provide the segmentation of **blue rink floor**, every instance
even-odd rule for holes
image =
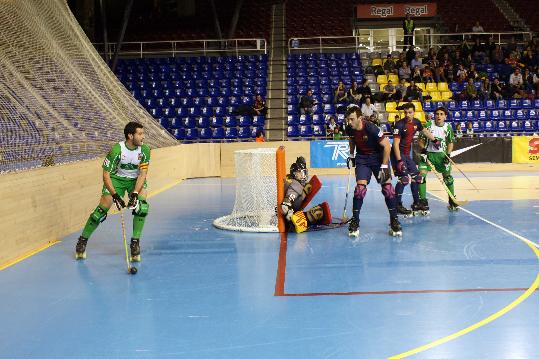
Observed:
[[[234,199],[234,180],[214,179],[187,180],[150,200],[151,207],[142,242],[142,260],[136,277],[126,273],[119,215],[109,216],[89,241],[87,261],[73,260],[74,246],[79,233],[73,233],[58,244],[0,272],[0,358],[272,358],[387,358],[419,348],[416,358],[539,358],[539,335],[538,256],[521,238],[538,241],[539,200],[501,201],[475,201],[466,206],[469,211],[492,222],[488,223],[465,210],[450,214],[443,203],[431,197],[431,216],[402,220],[405,235],[399,240],[387,235],[388,214],[378,186],[373,181],[369,187],[361,218],[361,236],[357,239],[348,239],[346,227],[297,235],[235,233],[214,229],[211,220],[230,212]],[[346,176],[321,176],[324,185],[314,202],[329,201],[337,218],[342,215]],[[405,202],[411,204],[408,187]],[[447,337],[464,329],[461,336]]]

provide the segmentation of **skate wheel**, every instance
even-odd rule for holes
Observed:
[[[138,256],[131,256],[130,260],[134,262],[140,262],[141,258],[140,255],[136,255]]]

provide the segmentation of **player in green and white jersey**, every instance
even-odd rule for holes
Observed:
[[[120,210],[126,206],[123,197],[127,191],[129,200],[127,207],[133,210],[133,231],[130,248],[132,261],[140,261],[140,247],[139,243],[141,234],[149,208],[146,198],[146,177],[150,160],[150,148],[143,143],[144,137],[144,130],[142,124],[135,122],[129,122],[124,129],[125,141],[113,145],[103,163],[103,183],[102,194],[99,204],[94,210],[89,217],[76,246],[76,259],[86,259],[86,243],[99,224],[105,220],[108,212],[113,203]]]
[[[440,141],[435,144],[424,136],[420,136],[419,143],[421,150],[419,170],[423,180],[419,186],[420,202],[423,211],[429,211],[428,202],[426,198],[426,176],[428,171],[432,170],[426,159],[434,166],[436,171],[442,174],[445,184],[454,197],[454,179],[451,173],[451,164],[449,158],[452,151],[455,139],[451,124],[445,122],[448,112],[444,107],[438,107],[435,111],[435,119],[426,123],[425,127]],[[458,206],[450,197],[448,209],[452,210],[456,210]]]

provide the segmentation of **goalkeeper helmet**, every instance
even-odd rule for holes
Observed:
[[[298,181],[303,185],[305,185],[306,181],[307,181],[308,173],[305,160],[303,157],[298,157],[296,161],[291,165],[290,170],[290,176],[297,180]]]

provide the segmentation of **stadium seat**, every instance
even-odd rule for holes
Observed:
[[[430,101],[426,101],[423,105],[423,110],[429,112],[431,112],[435,110],[435,108],[434,104]]]
[[[186,137],[186,133],[185,129],[181,128],[173,129],[172,134],[177,140],[184,140]]]
[[[444,91],[442,92],[441,93],[441,97],[442,101],[450,101],[452,98],[453,97],[453,93],[450,91]]]
[[[457,111],[461,108],[460,107],[457,101],[449,101],[447,105],[448,110],[453,111]]]
[[[299,127],[297,126],[288,126],[288,131],[287,129],[288,135],[288,137],[298,137],[300,136]]]
[[[497,128],[495,125],[496,124],[492,121],[484,121],[483,123],[483,127],[485,132],[495,132]]]
[[[511,99],[509,102],[509,108],[512,109],[521,109],[522,107],[522,101],[519,99]]]
[[[195,117],[196,127],[200,129],[203,128],[209,128],[210,126],[210,121],[208,117],[204,117],[200,116],[201,117]]]
[[[241,139],[250,139],[251,137],[251,129],[248,125],[247,127],[240,127],[238,133],[238,137]]]
[[[506,121],[498,121],[497,126],[497,131],[500,132],[504,132],[508,131],[508,128],[505,122]]]
[[[528,118],[532,120],[536,120],[539,119],[539,110],[537,109],[530,109],[528,112]]]
[[[506,109],[508,108],[508,104],[507,100],[497,100],[496,103],[496,108],[499,109]]]
[[[447,83],[445,82],[439,82],[437,88],[437,90],[441,92],[445,92],[450,91]]]
[[[527,109],[531,109],[533,106],[532,101],[528,99],[523,99],[522,102],[522,108]]]
[[[425,87],[425,90],[429,92],[435,92],[439,91],[437,84],[430,82],[432,83],[427,83]]]
[[[519,109],[515,111],[514,115],[517,120],[524,120],[528,119],[528,111],[526,110]]]
[[[223,127],[224,125],[224,121],[222,117],[220,117],[214,116],[210,118],[210,126],[214,128]]]
[[[324,125],[314,125],[313,128],[313,135],[317,137],[325,137],[326,135],[326,129]]]
[[[265,123],[265,117],[263,116],[253,116],[253,126],[258,127],[264,127]]]
[[[302,125],[311,125],[312,123],[312,119],[311,115],[310,115],[304,114],[306,115],[300,115],[299,118],[299,124]]]
[[[211,138],[214,140],[221,140],[225,138],[225,131],[223,127],[212,128],[212,133]]]
[[[462,100],[464,101],[460,101],[460,109],[463,110],[467,110],[471,108],[471,107],[468,101],[466,100]]]
[[[199,131],[199,136],[198,136],[200,140],[208,140],[212,138],[212,129],[208,128],[201,128]]]
[[[196,123],[195,118],[189,117],[182,117],[181,120],[183,129],[184,128],[189,129],[193,129],[196,127]]]
[[[192,141],[198,140],[198,129],[194,128],[188,128],[187,130],[186,128],[185,139],[185,140]]]
[[[442,99],[441,93],[437,91],[431,91],[433,92],[428,92],[428,95],[431,96],[431,101],[441,101]]]
[[[460,111],[450,111],[452,120],[455,122],[456,122],[460,121],[464,119]]]
[[[501,119],[504,120],[512,120],[514,116],[512,110],[507,109],[507,110],[502,111]]]
[[[313,137],[313,129],[311,125],[301,125],[300,128],[300,136],[303,137]]]
[[[383,88],[382,84],[386,84],[387,84],[388,80],[388,77],[385,75],[378,75],[376,80],[378,84],[381,84],[380,87],[381,88]]]
[[[237,121],[235,116],[225,116],[224,119],[224,123],[225,127],[236,127],[237,125]]]
[[[509,124],[509,130],[512,132],[522,132],[524,129],[522,125],[522,122],[517,120],[511,120]]]
[[[396,107],[397,107],[397,103],[395,102],[387,102],[386,105],[386,111],[389,112],[397,112]]]
[[[239,138],[238,137],[238,129],[235,127],[227,127],[225,130],[225,139],[231,140]]]
[[[299,115],[288,115],[287,118],[287,122],[288,126],[292,126],[299,125]]]
[[[481,121],[484,121],[489,120],[489,115],[487,111],[485,110],[481,110],[477,112],[477,119]]]
[[[464,111],[463,115],[465,120],[468,121],[474,121],[476,120],[475,111]]]
[[[492,110],[496,109],[496,102],[493,100],[486,100],[484,105],[486,109]]]
[[[534,120],[526,120],[525,122],[524,120],[523,127],[524,131],[529,132],[534,132],[537,128],[537,122]]]
[[[482,110],[484,107],[483,102],[480,100],[475,100],[471,102],[471,107],[475,110]]]
[[[472,123],[472,127],[474,131],[474,133],[480,133],[484,132],[484,128],[483,123],[482,121],[476,121]]]
[[[315,125],[325,125],[325,115],[316,114],[312,116],[312,123]]]
[[[499,121],[500,120],[502,116],[501,115],[501,111],[497,110],[491,110],[490,113],[490,119],[495,121]]]
[[[247,126],[251,126],[252,124],[252,120],[251,116],[237,116],[237,121],[239,126],[243,127]]]
[[[400,117],[398,113],[396,112],[390,112],[392,113],[388,113],[388,117],[387,119],[388,123],[394,123],[395,121],[395,117],[398,116],[399,116],[399,120],[400,118]]]

